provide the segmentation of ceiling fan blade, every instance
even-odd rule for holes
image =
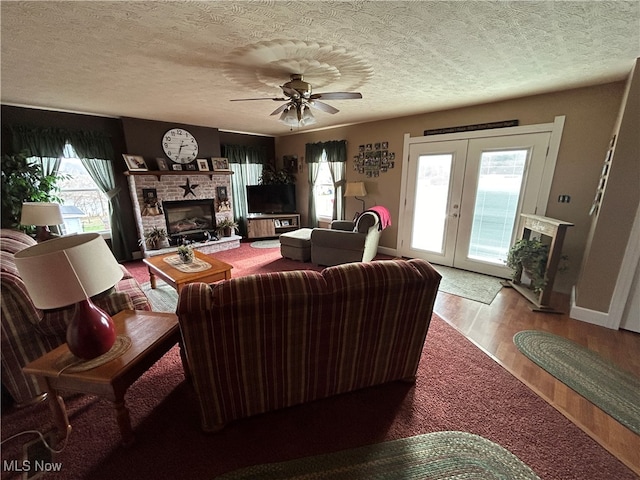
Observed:
[[[271,115],[276,115],[280,113],[286,109],[287,107],[288,109],[289,104],[287,103],[288,104],[283,104],[270,114]]]
[[[332,100],[355,99],[361,99],[362,97],[361,93],[357,92],[329,92],[327,93],[319,93],[311,95],[310,99],[315,99]]]
[[[310,107],[318,109],[323,111],[327,113],[334,114],[338,112],[339,112],[339,110],[325,103],[321,102],[317,100],[313,100],[308,102],[308,104]]]
[[[288,101],[290,99],[282,98],[262,97],[260,98],[254,98],[236,99],[232,99],[229,101],[244,101],[263,100],[284,101]]]

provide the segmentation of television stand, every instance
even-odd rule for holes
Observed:
[[[300,227],[300,214],[295,213],[285,214],[250,214],[247,218],[247,235],[249,239],[260,238],[276,237],[283,233],[299,229]]]

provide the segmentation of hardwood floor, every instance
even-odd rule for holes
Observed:
[[[555,308],[568,313],[556,314],[532,312],[528,301],[513,289],[503,288],[492,303],[488,305],[441,292],[438,295],[434,309],[436,313],[468,338],[524,383],[558,410],[636,473],[640,476],[640,437],[547,373],[519,352],[512,339],[514,334],[522,330],[544,330],[567,338],[589,348],[640,378],[640,334],[622,330],[616,331],[571,319],[568,314],[569,308],[569,296],[554,293],[552,304]]]

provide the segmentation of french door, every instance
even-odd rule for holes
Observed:
[[[520,213],[535,213],[539,194],[551,132],[535,133],[410,144],[405,197],[404,223],[401,229],[400,251],[405,256],[423,258],[433,263],[506,278],[512,274],[505,264],[509,248],[514,242]]]

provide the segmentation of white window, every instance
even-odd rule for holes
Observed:
[[[109,205],[107,197],[97,186],[77,156],[71,145],[67,145],[64,152],[66,156],[62,159],[58,174],[67,174],[69,178],[57,183],[61,190],[58,196],[63,200],[62,207],[64,223],[63,230],[64,234],[92,232],[107,233],[111,230],[110,224]]]
[[[314,197],[316,209],[316,216],[319,221],[331,221],[333,216],[334,194],[334,184],[326,157],[323,151],[323,157],[320,163],[318,176],[314,186]]]

